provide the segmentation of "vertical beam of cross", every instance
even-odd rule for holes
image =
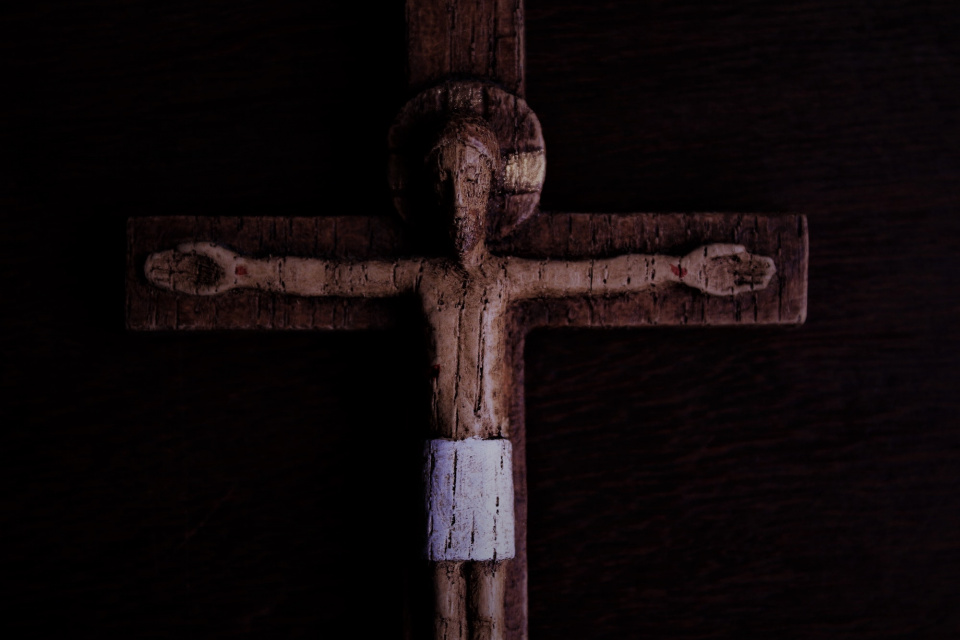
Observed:
[[[408,79],[410,88],[416,92],[452,77],[480,78],[494,82],[518,97],[524,97],[524,17],[522,0],[493,0],[477,1],[447,0],[406,0]]]

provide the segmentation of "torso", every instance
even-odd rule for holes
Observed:
[[[507,428],[506,396],[502,385],[505,350],[505,314],[509,303],[504,277],[505,261],[492,258],[475,270],[468,272],[449,261],[432,261],[424,266],[417,289],[431,333],[430,340],[433,372],[431,416],[437,433],[442,437],[458,439],[472,437],[491,438],[505,435]]]

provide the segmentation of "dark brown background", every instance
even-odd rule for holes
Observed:
[[[528,0],[528,101],[540,116],[549,150],[544,209],[561,211],[660,211],[801,212],[809,215],[811,244],[809,320],[799,330],[546,331],[528,338],[526,391],[530,492],[531,638],[949,638],[960,634],[960,403],[956,396],[960,183],[960,6],[950,2],[605,2]],[[300,215],[386,212],[385,131],[404,100],[402,9],[287,0],[15,3],[0,14],[4,88],[0,112],[0,169],[4,465],[2,622],[18,637],[48,635],[55,626],[127,637],[344,637],[331,624],[360,624],[351,637],[400,637],[405,563],[416,541],[409,524],[422,362],[415,327],[369,333],[127,334],[123,328],[124,220],[141,215]],[[379,480],[391,498],[383,504],[366,500]],[[358,458],[381,469],[378,479],[354,471]],[[392,541],[377,529],[381,508],[396,532]]]

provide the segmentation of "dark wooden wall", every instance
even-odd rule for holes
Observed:
[[[658,2],[527,1],[527,98],[542,120],[549,161],[543,208],[559,211],[661,211],[800,212],[809,215],[811,254],[809,322],[797,330],[547,331],[529,336],[527,353],[531,638],[954,638],[960,632],[960,402],[957,397],[960,199],[960,4],[939,1]],[[404,101],[402,8],[283,0],[91,2],[13,2],[0,12],[3,83],[0,105],[0,236],[4,482],[0,524],[3,625],[13,638],[50,635],[53,629],[130,637],[344,637],[331,624],[361,624],[352,637],[401,637],[407,561],[417,538],[408,525],[415,484],[421,360],[416,326],[375,333],[127,334],[123,328],[124,221],[128,216],[373,214],[389,211],[384,175],[386,127]],[[373,461],[396,483],[390,508],[397,539],[385,543],[365,498],[370,480],[352,472],[357,455]]]

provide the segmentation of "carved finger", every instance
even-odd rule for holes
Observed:
[[[742,265],[742,266],[734,271],[734,281],[735,289],[737,293],[754,290],[762,289],[766,287],[776,270],[772,259],[764,256],[755,256],[751,255]]]
[[[733,244],[716,243],[708,245],[704,247],[705,252],[704,256],[708,258],[721,257],[736,254],[744,253],[746,249],[743,245]]]

